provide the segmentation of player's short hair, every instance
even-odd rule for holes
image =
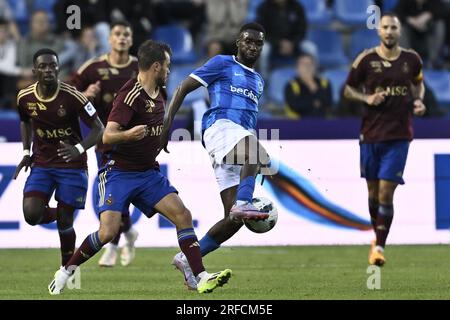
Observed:
[[[254,30],[260,32],[262,32],[265,36],[266,32],[264,28],[261,24],[254,22],[249,22],[251,23],[244,24],[240,29],[239,33],[241,33],[247,30]]]
[[[381,15],[380,20],[384,17],[388,17],[397,18],[400,22],[400,20],[399,16],[394,12],[390,11],[388,12],[386,12]]]
[[[42,48],[35,52],[33,56],[33,64],[35,64],[38,57],[42,56],[43,55],[47,54],[55,56],[59,64],[59,59],[58,55],[54,50],[47,48]]]
[[[169,45],[165,43],[157,41],[151,40],[147,40],[141,44],[138,50],[138,66],[139,70],[145,71],[149,69],[153,63],[158,62],[162,63],[166,60],[165,52],[167,52],[171,57],[172,51]]]
[[[9,23],[8,20],[5,19],[0,17],[0,26],[8,26]]]
[[[127,27],[129,28],[133,31],[132,25],[129,22],[125,20],[117,20],[113,22],[112,22],[110,26],[110,31],[112,31],[114,27],[119,26]]]

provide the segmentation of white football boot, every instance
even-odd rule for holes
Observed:
[[[197,290],[197,281],[195,276],[194,275],[185,255],[181,252],[178,252],[174,257],[172,263],[177,269],[181,271],[183,275],[185,280],[185,284],[189,290]]]
[[[110,243],[106,246],[102,255],[99,261],[98,262],[99,266],[104,267],[114,267],[116,264],[118,253],[118,249],[117,245],[114,245]]]
[[[134,247],[135,242],[139,235],[138,231],[133,228],[130,228],[128,232],[124,233],[126,239],[126,243],[124,247],[122,248],[121,252],[120,259],[122,266],[127,266],[134,260],[135,256],[135,245]]]

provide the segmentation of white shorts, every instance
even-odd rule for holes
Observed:
[[[233,165],[225,164],[223,160],[228,153],[244,138],[253,134],[248,130],[230,120],[224,119],[219,119],[204,132],[203,139],[206,149],[210,157],[216,178],[219,186],[220,192],[234,186],[239,185],[240,177],[241,165]]]

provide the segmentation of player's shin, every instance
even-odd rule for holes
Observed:
[[[386,242],[387,236],[388,236],[393,217],[394,212],[393,205],[380,204],[377,217],[376,230],[376,239],[377,237],[376,245],[384,249]]]
[[[205,270],[202,262],[202,258],[200,250],[200,246],[197,239],[195,232],[193,228],[186,228],[184,229],[180,229],[177,231],[178,241],[181,251],[183,252],[187,259],[194,275],[196,276]]]
[[[100,251],[104,244],[100,240],[99,233],[98,231],[89,235],[83,242],[70,259],[65,265],[66,269],[72,266],[78,266],[88,260],[92,257],[99,251]]]
[[[62,202],[58,202],[57,211],[57,225],[60,239],[61,261],[61,265],[64,266],[69,260],[72,256],[75,249],[76,235],[75,231],[73,227],[73,220],[75,208]]]
[[[374,230],[376,233],[376,228],[377,218],[379,207],[379,203],[377,199],[375,199],[369,198],[369,202],[368,200],[369,206],[369,211],[371,219],[371,222]]]
[[[56,221],[57,217],[57,208],[52,208],[48,206],[46,206],[42,217],[39,223],[40,224],[47,224]]]

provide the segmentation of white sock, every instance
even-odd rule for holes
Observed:
[[[376,246],[375,249],[379,252],[383,253],[384,252],[384,248],[380,246]]]

